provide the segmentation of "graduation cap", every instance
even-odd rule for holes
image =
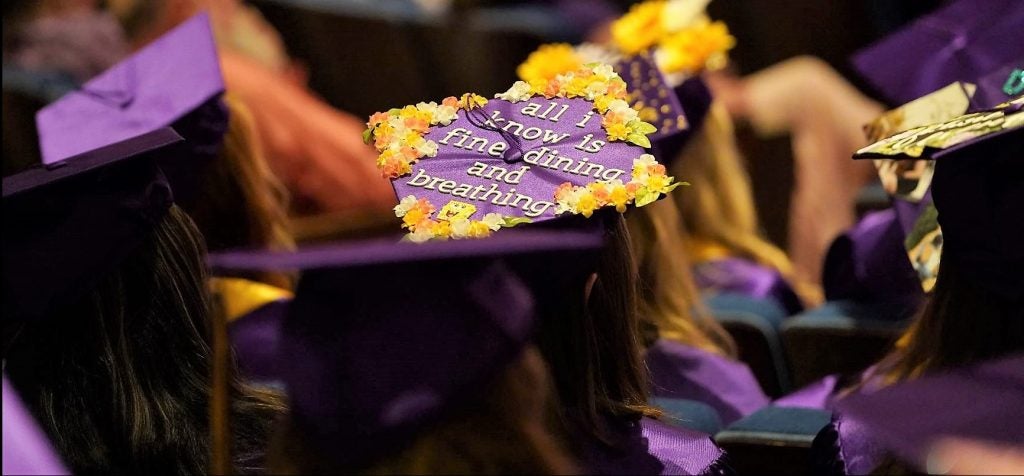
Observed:
[[[1024,202],[1024,131],[1024,99],[1019,98],[994,109],[966,114],[947,121],[911,129],[865,147],[855,154],[855,158],[906,158],[935,160],[934,173],[931,179],[931,195],[936,213],[930,213],[925,201],[919,210],[913,227],[907,234],[906,247],[918,274],[928,283],[937,275],[938,257],[957,260],[976,282],[995,292],[1013,297],[1024,293],[1024,283],[1018,271],[1024,264],[1024,251],[1016,242],[1024,232],[1024,223],[1017,207]]]
[[[72,474],[66,468],[45,434],[33,418],[4,374],[2,382],[2,474],[7,475],[25,475],[36,474],[43,475]]]
[[[108,270],[114,267],[144,241],[172,204],[172,190],[157,163],[168,148],[180,143],[182,139],[172,129],[162,128],[97,148],[59,162],[26,170],[3,179],[3,306],[5,318],[25,319],[45,317],[56,307],[74,301]]]
[[[853,66],[860,75],[891,104],[903,104],[957,81],[972,82],[984,75],[1023,59],[1020,45],[1024,44],[1024,11],[1017,0],[956,0],[916,20],[907,26],[856,53],[852,59]]]
[[[531,84],[520,81],[491,101],[469,93],[460,99],[446,98],[441,104],[423,103],[372,115],[364,138],[379,150],[378,167],[390,178],[401,203],[395,209],[413,239],[483,237],[500,228],[553,219],[564,214],[590,216],[597,210],[608,206],[624,212],[629,205],[642,206],[653,202],[679,185],[642,147],[652,146],[646,135],[657,130],[626,103],[626,86],[610,65],[591,65],[545,82]]]
[[[550,286],[557,281],[526,278],[519,270],[542,262],[552,275],[562,268],[578,268],[583,263],[593,263],[602,242],[600,235],[542,230],[515,230],[479,240],[440,241],[418,244],[392,239],[377,239],[311,247],[291,253],[225,252],[209,257],[214,270],[298,270],[302,273],[294,298],[287,307],[281,332],[280,363],[294,422],[325,453],[344,466],[363,466],[412,442],[423,428],[440,420],[478,396],[501,370],[516,358],[531,337],[535,316],[535,287]]]
[[[1024,356],[1017,355],[947,372],[929,375],[881,389],[875,392],[853,394],[836,402],[837,411],[845,417],[866,428],[873,440],[902,460],[924,470],[928,449],[942,437],[959,437],[1021,445],[1024,441],[1021,429],[1024,424],[1024,391]]]
[[[38,112],[36,119],[43,164],[50,165],[92,150],[166,127],[173,127],[186,141],[179,157],[170,159],[161,165],[174,186],[179,202],[190,197],[197,186],[195,169],[216,155],[227,127],[227,110],[220,100],[224,87],[216,48],[208,16],[204,13],[191,18],[124,60]]]

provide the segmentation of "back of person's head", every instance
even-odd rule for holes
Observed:
[[[281,251],[294,248],[294,241],[290,232],[287,211],[288,195],[282,184],[269,168],[259,144],[251,114],[245,105],[228,94],[224,99],[229,115],[227,132],[217,158],[204,167],[197,192],[184,207],[193,219],[205,238],[210,251],[240,248],[257,248]],[[289,279],[281,274],[261,273],[255,279],[282,287],[289,287]]]
[[[673,195],[682,215],[683,225],[692,239],[691,248],[702,245],[715,245],[724,247],[731,253],[774,268],[785,276],[791,275],[791,263],[783,252],[763,238],[759,225],[749,175],[745,168],[735,137],[733,126],[727,112],[720,104],[713,104],[700,130],[694,134],[672,166],[671,174],[691,184],[687,189]]]
[[[730,336],[707,312],[702,304],[692,276],[691,265],[685,253],[684,231],[680,222],[680,213],[673,199],[666,199],[632,211],[626,218],[633,253],[637,262],[640,288],[639,301],[640,319],[655,328],[659,337],[670,339],[712,352],[730,355],[735,353],[735,346]],[[674,193],[686,193],[683,189]]]

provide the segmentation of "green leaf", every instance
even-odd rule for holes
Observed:
[[[644,134],[649,134],[658,130],[654,125],[640,120],[632,120],[628,125],[631,130]]]
[[[501,227],[513,227],[522,224],[532,223],[531,219],[523,217],[517,217],[505,216]]]
[[[368,128],[362,132],[362,139],[364,143],[365,144],[369,145],[371,143],[373,136],[373,130],[372,128]]]
[[[635,199],[635,204],[638,208],[652,203],[658,199],[660,194],[655,192],[650,191],[644,188],[640,190],[639,189]]]
[[[684,182],[676,182],[666,187],[665,193],[666,191],[666,193],[670,192],[683,185],[689,185],[688,183]]]
[[[637,133],[631,133],[627,135],[627,141],[636,145],[646,148],[650,148],[651,144],[649,140],[646,135]]]

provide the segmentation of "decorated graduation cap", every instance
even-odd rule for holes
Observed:
[[[59,162],[26,170],[3,179],[3,306],[5,318],[24,319],[45,317],[56,307],[74,301],[108,270],[115,266],[145,240],[173,203],[171,189],[157,162],[168,148],[180,143],[182,138],[169,128],[162,128],[103,146]]]
[[[839,413],[863,426],[875,442],[902,460],[924,469],[928,450],[942,437],[971,438],[995,443],[1024,444],[1024,435],[1020,432],[1024,424],[1024,391],[1024,356],[1017,355],[939,374],[922,377],[870,393],[858,393],[839,400],[836,405]]]
[[[25,475],[36,474],[45,475],[70,474],[44,433],[33,418],[4,374],[2,382],[2,474],[7,475]]]
[[[289,269],[302,271],[295,298],[289,303],[282,328],[281,365],[295,424],[325,454],[336,458],[339,464],[356,467],[368,464],[412,442],[418,433],[479,396],[502,369],[518,355],[531,337],[535,319],[533,287],[552,284],[535,282],[518,271],[525,264],[539,261],[552,269],[581,267],[581,263],[593,263],[603,240],[598,234],[541,230],[514,230],[481,240],[440,241],[418,244],[390,238],[325,245],[292,253],[242,252],[214,254],[209,260],[215,270]]]
[[[629,205],[645,206],[681,185],[643,148],[652,145],[647,136],[657,128],[641,119],[637,111],[626,102],[626,85],[610,65],[592,64],[542,83],[517,82],[507,91],[490,100],[473,94],[447,98],[441,103],[422,103],[372,115],[363,138],[380,152],[377,163],[384,176],[390,178],[401,203],[394,209],[415,242],[436,238],[483,237],[503,227],[553,219],[563,214],[589,217],[597,210],[609,206],[623,213]]]
[[[927,291],[937,275],[939,258],[957,260],[973,279],[994,292],[1010,296],[1020,296],[1024,285],[1016,271],[1024,262],[1024,253],[1014,240],[1024,232],[1024,223],[1017,207],[1024,201],[1024,134],[1024,97],[992,109],[962,115],[946,121],[910,129],[863,148],[855,154],[855,158],[931,159],[935,161],[930,193],[935,209],[929,209],[926,200],[918,211],[905,243],[910,258]]]
[[[971,82],[988,73],[1023,59],[1020,46],[1024,43],[1024,29],[1019,28],[1024,22],[1024,11],[1017,0],[956,0],[916,20],[907,26],[860,51],[851,60],[860,75],[891,104],[903,104],[957,81]],[[1011,96],[1021,94],[1010,92]]]
[[[183,23],[132,55],[40,111],[36,118],[43,164],[51,165],[105,145],[125,140],[166,127],[173,127],[186,141],[175,159],[171,157],[162,166],[173,184],[179,200],[191,195],[196,185],[196,168],[217,154],[227,126],[227,111],[220,100],[224,86],[209,19],[206,14],[200,14]]]

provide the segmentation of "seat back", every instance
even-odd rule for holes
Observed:
[[[737,311],[715,311],[715,317],[732,337],[737,345],[739,359],[748,365],[766,395],[774,398],[782,395],[791,389],[788,373],[782,348],[777,331],[762,317],[749,313]]]
[[[811,446],[817,433],[830,422],[831,412],[801,408],[789,408],[769,406],[735,422],[727,428],[715,435],[715,441],[729,454],[731,466],[740,474],[809,474],[811,467]]]
[[[830,317],[811,315],[803,315],[792,318],[783,325],[781,336],[794,385],[798,388],[831,374],[852,375],[862,371],[882,358],[904,329],[906,321],[895,321],[853,318],[839,315]]]
[[[710,405],[694,400],[659,397],[652,397],[650,404],[664,412],[664,421],[674,425],[713,435],[719,432],[722,428],[721,420],[717,412]]]

